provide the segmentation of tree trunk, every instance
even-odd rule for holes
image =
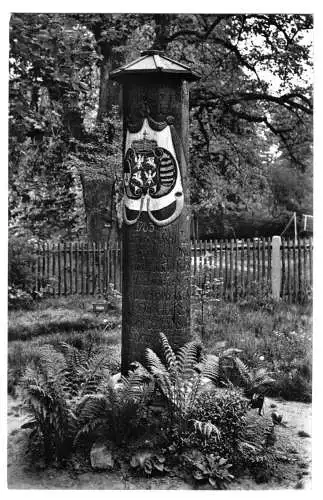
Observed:
[[[117,224],[116,209],[114,202],[115,171],[114,158],[106,156],[106,165],[96,165],[88,175],[84,171],[82,177],[82,181],[84,192],[84,199],[87,217],[87,225],[88,237],[93,241],[105,241],[112,245],[119,241],[120,235],[120,229]],[[117,118],[112,114],[114,106],[118,106],[120,90],[117,84],[108,79],[110,72],[116,64],[113,60],[113,56],[112,47],[107,43],[100,43],[99,45],[102,58],[100,69],[99,104],[97,118],[97,122],[105,127],[107,134],[107,139],[109,143],[113,143],[115,132],[115,127],[111,120]],[[101,37],[101,33],[95,32],[97,39]],[[99,150],[98,153],[103,154]]]

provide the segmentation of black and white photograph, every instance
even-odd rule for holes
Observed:
[[[5,287],[7,335],[6,354],[6,489],[11,490],[171,490],[200,492],[219,490],[312,490],[313,256],[313,154],[314,12],[270,12],[255,10],[217,13],[216,3],[200,14],[198,1],[190,11],[148,12],[119,12],[91,12],[91,3],[81,12],[11,10],[7,17],[8,50],[6,55],[8,90],[8,197],[7,282]]]

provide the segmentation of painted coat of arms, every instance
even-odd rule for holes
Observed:
[[[126,224],[134,224],[139,218],[142,211],[147,212],[151,221],[158,226],[163,226],[172,222],[179,216],[183,208],[184,200],[181,177],[170,131],[169,126],[160,131],[153,130],[145,118],[141,131],[135,133],[127,132],[126,145],[126,150],[124,158],[124,220]]]

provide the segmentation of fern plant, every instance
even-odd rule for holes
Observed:
[[[71,398],[77,401],[86,394],[98,392],[101,382],[110,377],[109,368],[109,361],[105,353],[92,351],[86,351],[80,350],[64,342],[60,342],[57,346],[57,348],[64,356],[66,363],[66,368],[65,375],[69,393]]]
[[[201,348],[199,344],[195,342],[190,342],[181,347],[176,356],[164,333],[160,333],[160,337],[163,355],[164,353],[165,363],[163,363],[157,354],[149,348],[146,349],[146,360],[149,372],[150,371],[155,379],[157,387],[167,403],[169,413],[173,420],[183,419],[194,405],[197,396],[201,381],[201,375],[195,370],[195,366],[198,362]]]
[[[155,388],[153,380],[146,370],[137,362],[137,369],[129,374],[129,378],[122,377],[119,385],[110,377],[102,382],[99,387],[97,393],[86,394],[79,402],[76,408],[75,412],[78,424],[78,431],[74,440],[75,444],[86,437],[88,442],[94,441],[99,436],[103,436],[113,441],[119,445],[133,437],[145,428],[149,420],[148,409],[148,404]]]
[[[234,363],[240,377],[241,383],[244,389],[245,395],[251,400],[255,394],[265,395],[269,386],[273,384],[276,381],[271,377],[271,373],[267,372],[266,368],[260,368],[255,370],[251,370],[241,359],[235,357]]]
[[[207,438],[212,434],[218,440],[220,434],[217,427],[210,422],[205,422],[190,418],[192,411],[196,404],[201,388],[201,383],[204,376],[204,366],[202,362],[202,369],[198,370],[197,368],[201,359],[201,345],[193,341],[186,344],[175,353],[170,345],[166,336],[162,333],[160,333],[161,346],[165,361],[164,364],[157,354],[149,348],[146,351],[146,360],[148,369],[153,375],[155,379],[157,388],[163,396],[167,408],[171,426],[176,426],[180,433],[184,433],[190,428]],[[214,377],[216,369],[212,372]]]
[[[67,457],[70,451],[75,427],[75,417],[68,403],[67,363],[63,355],[59,353],[51,345],[45,345],[39,348],[38,356],[34,361],[33,365],[27,367],[22,382],[22,386],[25,397],[25,403],[31,418],[23,427],[32,429],[30,439],[34,441],[40,442],[43,448],[44,457],[47,464],[53,460],[60,462]]]
[[[60,462],[72,451],[74,438],[78,430],[78,425],[75,408],[82,397],[86,394],[96,394],[106,379],[110,376],[107,369],[107,361],[102,354],[85,352],[65,343],[60,343],[55,346],[51,345],[44,345],[40,347],[32,363],[26,370],[22,380],[22,385],[25,398],[25,402],[31,418],[23,427],[32,429],[30,436],[32,441],[38,440],[42,445],[47,464],[53,460]]]

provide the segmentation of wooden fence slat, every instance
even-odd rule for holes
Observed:
[[[235,240],[234,244],[235,246],[235,269],[234,288],[234,297],[236,301],[239,295],[239,290],[238,286],[239,282],[238,277],[239,273],[238,262],[238,255],[239,251],[238,240]]]
[[[73,271],[73,267],[72,248],[72,242],[69,242],[69,286],[71,296],[73,293],[73,277],[74,275]]]
[[[261,261],[260,244],[260,238],[258,238],[257,243],[257,277],[258,285],[259,287],[260,277]]]
[[[244,298],[245,294],[245,290],[244,271],[245,264],[244,260],[245,254],[244,239],[241,244],[241,252],[240,256],[241,268],[241,294]]]
[[[114,247],[113,258],[113,268],[114,266],[113,273],[113,285],[114,289],[116,289],[117,279],[117,256],[118,242],[115,248]]]
[[[63,269],[64,273],[63,273],[64,291],[64,296],[68,295],[67,294],[67,246],[66,242],[64,242],[63,247],[63,263],[64,267]]]
[[[210,270],[208,264],[208,258],[207,253],[208,255],[208,249],[207,240],[204,240],[204,245],[203,252],[204,256],[203,263],[203,268],[206,267],[206,280],[209,280],[210,276],[209,277],[209,272]]]
[[[100,294],[102,293],[101,280],[101,244],[100,240],[97,244],[97,285],[98,293]]]
[[[255,240],[253,240],[252,245],[252,256],[253,274],[252,272],[253,278],[253,288],[254,288],[256,280],[256,245],[255,247],[256,243]]]
[[[287,241],[287,259],[288,257],[287,264],[288,286],[288,301],[291,302],[292,302],[292,278],[291,274],[292,246],[291,241],[289,238]]]
[[[233,252],[234,248],[233,243],[233,239],[231,239],[230,242],[230,297],[233,302],[234,295],[233,297],[233,283],[234,278],[233,259]]]
[[[52,276],[53,282],[52,291],[54,297],[56,293],[56,256],[55,243],[53,243],[51,248],[52,254]]]
[[[310,276],[311,270],[309,270],[309,261],[308,256],[309,244],[309,240],[310,239],[306,238],[304,240],[304,276],[305,284],[306,288],[307,286],[310,282]]]
[[[310,282],[312,286],[313,284],[313,240],[310,236],[309,241],[309,259],[310,277]]]
[[[267,240],[267,265],[268,263],[267,272],[267,281],[270,282],[271,280],[271,237],[268,237]]]
[[[44,284],[46,281],[46,249],[45,242],[43,242],[42,245],[42,266],[42,279],[41,286],[43,289]]]
[[[81,288],[81,293],[83,296],[85,291],[84,282],[84,244],[82,241],[80,244],[80,270]]]
[[[248,293],[250,289],[250,258],[251,254],[250,245],[250,240],[248,237],[247,242],[247,259],[246,278],[246,293]]]
[[[49,243],[47,240],[46,245],[46,281],[48,284],[50,277],[50,256],[49,247]]]
[[[298,296],[297,300],[300,301],[302,300],[302,246],[300,238],[299,237],[297,241],[298,247],[297,257],[298,261]]]
[[[35,290],[38,291],[39,289],[39,263],[38,261],[39,247],[38,243],[36,243],[35,248]]]
[[[296,241],[297,240],[293,239],[293,263],[293,297],[295,302],[297,299],[298,292],[297,287],[298,282],[297,281],[297,264],[296,245]]]
[[[228,267],[229,259],[229,243],[227,239],[226,239],[224,243],[224,248],[225,264],[224,262],[225,267],[224,271],[225,277],[224,298],[226,299],[228,298],[229,282],[229,265]]]
[[[218,271],[217,276],[220,281],[221,279],[221,283],[220,296],[223,297],[225,293],[225,279],[223,271],[223,240],[220,240],[219,245],[219,260]]]
[[[286,261],[285,263],[286,258],[285,245],[285,241],[286,240],[282,239],[281,244],[281,258],[282,270],[281,293],[281,297],[284,298],[286,289]]]
[[[73,247],[72,254],[74,249],[74,256],[75,274],[75,281],[74,286],[75,290],[75,294],[78,294],[78,285],[79,267],[78,269],[79,261],[79,244],[80,243],[76,242]]]
[[[266,277],[266,260],[265,243],[265,238],[261,238],[262,252],[262,281],[264,281],[265,283]]]
[[[194,239],[194,276],[196,276],[197,266],[197,241],[198,240]]]
[[[103,266],[102,264],[103,270],[102,268],[103,276],[103,292],[106,297],[107,291],[107,242],[105,241],[103,245]]]
[[[89,284],[90,268],[90,255],[89,248],[89,244],[87,241],[86,246],[86,270],[85,281],[86,295],[89,294],[90,290]]]
[[[96,290],[96,248],[96,244],[93,240],[91,247],[92,257],[92,295],[94,295]]]
[[[210,279],[211,285],[213,290],[215,290],[215,282],[214,278],[215,276],[216,262],[215,255],[216,249],[213,243],[213,241],[211,238],[209,241],[209,250],[210,254],[209,258],[210,274]]]
[[[62,292],[62,287],[61,268],[61,245],[62,244],[58,243],[57,248],[57,260],[58,278],[58,295],[61,296]]]

